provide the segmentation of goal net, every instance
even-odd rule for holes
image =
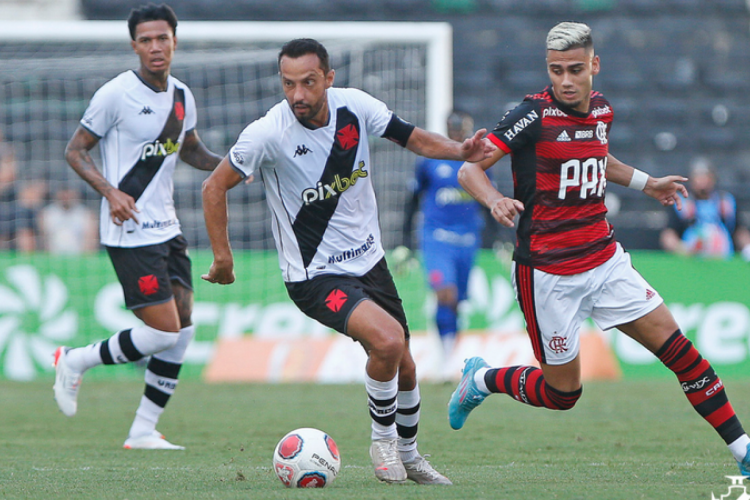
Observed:
[[[126,22],[68,22],[0,23],[0,82],[1,86],[0,125],[4,137],[0,157],[0,263],[0,367],[8,366],[22,350],[32,362],[36,355],[27,346],[37,341],[50,345],[63,340],[77,346],[87,338],[37,333],[62,328],[98,338],[133,319],[128,311],[106,309],[100,283],[114,281],[114,273],[96,243],[85,257],[62,255],[65,238],[54,234],[66,231],[45,210],[66,190],[90,213],[85,224],[95,227],[101,198],[74,173],[64,160],[64,150],[92,96],[101,85],[121,72],[140,65],[130,46]],[[299,37],[317,38],[327,46],[336,75],[335,86],[359,88],[384,101],[399,116],[421,127],[444,133],[445,120],[452,106],[452,46],[450,25],[439,23],[323,23],[181,22],[177,28],[178,47],[173,60],[172,74],[192,88],[198,107],[198,133],[209,149],[224,156],[243,128],[283,98],[277,70],[277,54],[282,42]],[[235,187],[229,194],[230,238],[234,251],[265,254],[251,260],[253,269],[232,287],[233,296],[278,289],[281,279],[277,268],[269,216],[260,182]],[[408,184],[413,175],[414,155],[386,140],[371,140],[374,185],[378,196],[384,244],[388,249],[399,243]],[[201,183],[207,175],[181,163],[176,170],[174,195],[178,216],[194,257],[194,282],[207,270],[205,256],[210,255],[201,206]],[[80,300],[73,323],[63,306],[54,311],[47,295],[60,288],[49,283],[50,275],[62,281],[68,305]],[[81,235],[68,238],[69,251],[77,254]],[[197,306],[198,322],[213,314]],[[214,330],[232,330],[216,319]],[[98,149],[91,156],[100,165]],[[211,335],[209,327],[198,337]],[[109,295],[117,296],[116,285]]]

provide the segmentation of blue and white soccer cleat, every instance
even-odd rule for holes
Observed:
[[[741,474],[746,477],[750,477],[750,443],[747,446],[747,452],[745,456],[741,462],[738,462],[739,469]]]
[[[474,380],[475,372],[482,368],[487,368],[490,366],[480,357],[474,357],[465,361],[465,365],[462,377],[457,388],[453,393],[449,401],[448,408],[449,423],[452,428],[457,430],[462,428],[470,412],[482,403],[488,394],[482,392],[478,388]]]

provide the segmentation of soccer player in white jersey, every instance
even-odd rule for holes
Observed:
[[[367,135],[385,137],[425,157],[481,161],[495,149],[483,139],[484,129],[462,143],[419,129],[395,116],[384,103],[357,89],[333,88],[334,76],[325,47],[313,39],[297,39],[284,44],[279,55],[279,69],[286,100],[275,105],[266,115],[248,126],[203,187],[205,217],[215,259],[204,280],[225,285],[234,282],[233,259],[228,239],[226,192],[249,176],[260,174],[264,182],[282,274],[290,297],[305,314],[361,343],[368,354],[365,381],[372,424],[372,444],[370,452],[377,479],[388,482],[404,482],[407,478],[421,484],[451,484],[450,480],[439,473],[418,453],[416,440],[420,403],[415,364],[409,350],[409,334],[405,313],[384,258],[371,175],[374,167],[370,162]]]
[[[118,332],[109,339],[80,348],[59,347],[55,353],[56,380],[53,391],[60,410],[69,417],[77,412],[77,396],[83,372],[97,365],[133,362],[150,355],[145,377],[146,388],[124,447],[128,449],[184,449],[167,441],[156,429],[157,422],[177,384],[178,374],[194,331],[191,319],[193,298],[190,262],[172,199],[173,175],[178,156],[196,169],[212,171],[222,159],[205,148],[196,131],[196,108],[193,96],[187,86],[170,75],[170,65],[177,42],[176,33],[177,18],[169,6],[149,4],[133,10],[128,20],[133,49],[140,59],[140,69],[121,73],[97,91],[66,149],[66,159],[74,170],[103,196],[101,208],[101,242],[107,249],[124,292],[126,306],[145,324]],[[88,151],[99,143],[103,167],[100,173]]]

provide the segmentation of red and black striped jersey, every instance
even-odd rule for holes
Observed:
[[[521,104],[506,114],[488,138],[504,152],[511,154],[515,196],[525,206],[517,225],[517,241],[513,260],[552,274],[569,275],[587,271],[603,263],[615,253],[615,242],[613,229],[606,219],[606,208],[604,203],[609,132],[613,117],[612,107],[601,93],[592,91],[589,113],[578,112],[556,101],[550,86],[542,92],[527,96]]]

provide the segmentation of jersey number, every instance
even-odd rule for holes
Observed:
[[[580,198],[585,199],[591,196],[602,197],[606,184],[606,173],[607,157],[602,159],[590,158],[583,161],[577,159],[569,160],[561,165],[560,178],[560,184],[558,198],[562,200],[566,198],[568,187],[580,187]]]

